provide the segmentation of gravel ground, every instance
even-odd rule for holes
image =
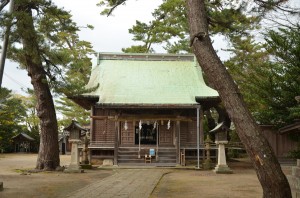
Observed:
[[[38,173],[26,173],[21,170],[33,169],[35,166],[37,154],[0,154],[0,179],[4,184],[4,189],[0,194],[0,198],[58,198],[67,196],[82,188],[85,188],[97,182],[101,182],[116,173],[121,173],[127,171],[127,169],[115,168],[105,169],[87,170],[83,173],[42,172]],[[151,198],[162,197],[162,198],[169,197],[181,197],[190,198],[194,197],[217,198],[221,197],[224,198],[228,197],[232,198],[249,197],[262,197],[262,189],[258,180],[256,174],[248,160],[236,162],[230,162],[229,165],[233,171],[233,174],[216,174],[211,171],[188,169],[163,169],[168,174],[163,174],[155,186],[150,196]],[[61,157],[61,166],[68,165],[70,158],[69,154]],[[291,168],[286,165],[283,169],[286,175],[291,173]],[[151,174],[151,169],[147,169],[144,174]],[[153,172],[158,170],[155,167]]]

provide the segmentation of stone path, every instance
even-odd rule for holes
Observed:
[[[169,171],[161,169],[115,169],[116,173],[113,175],[104,179],[87,186],[78,190],[73,193],[68,195],[67,197],[72,198],[81,198],[85,197],[94,198],[110,198],[115,197],[124,198],[128,197],[133,198],[148,198],[158,182],[163,175]]]

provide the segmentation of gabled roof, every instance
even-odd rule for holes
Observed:
[[[97,104],[105,106],[135,105],[150,106],[156,106],[177,105],[181,106],[188,105],[197,105],[196,97],[205,98],[218,98],[218,93],[214,90],[206,85],[203,79],[201,69],[198,64],[193,55],[156,54],[131,54],[101,53],[98,57],[98,61],[97,65],[93,67],[90,79],[87,88],[99,87],[97,89],[87,94],[82,95],[86,98],[94,98],[99,97]]]
[[[23,137],[29,141],[34,141],[34,138],[31,137],[25,133],[22,132],[17,135],[11,138],[13,139],[13,140],[18,138]]]
[[[69,126],[65,127],[63,130],[67,131],[71,131],[73,129],[77,129],[85,132],[88,130],[84,128],[79,124],[80,123],[74,120],[73,119]]]
[[[296,121],[292,124],[286,126],[279,129],[279,133],[281,134],[290,133],[299,133],[300,131],[300,120],[294,120]]]

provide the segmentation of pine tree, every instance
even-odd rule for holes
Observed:
[[[276,90],[278,93],[276,98],[273,102],[271,106],[275,113],[271,116],[277,116],[278,114],[282,115],[276,119],[281,122],[281,126],[284,124],[291,123],[296,119],[300,119],[300,109],[299,104],[295,98],[295,97],[300,95],[300,31],[300,24],[298,23],[296,24],[291,24],[285,28],[280,28],[277,30],[270,30],[266,35],[266,39],[268,47],[268,52],[272,54],[274,64],[279,65],[279,67],[275,67],[274,69],[278,77],[278,81],[276,83]]]
[[[78,26],[72,21],[71,16],[68,12],[55,6],[50,0],[16,0],[13,13],[9,15],[4,9],[0,14],[0,27],[4,28],[11,25],[9,49],[8,50],[8,58],[19,63],[22,68],[27,70],[29,76],[30,76],[37,102],[37,114],[40,120],[40,146],[36,169],[53,170],[60,165],[59,157],[58,138],[58,127],[55,109],[51,91],[58,93],[63,93],[70,95],[77,93],[82,93],[84,90],[83,86],[89,76],[84,74],[89,73],[91,64],[88,54],[93,52],[90,43],[84,41],[80,41],[77,34],[79,30]],[[79,75],[72,75],[77,72],[81,72],[82,77]]]
[[[11,94],[11,91],[5,88],[1,88],[0,91],[0,152],[9,152],[13,151],[13,149],[11,143],[11,138],[19,133],[27,131],[26,128],[23,123],[26,118],[26,111],[19,98],[15,97]]]
[[[252,162],[263,189],[263,197],[279,197],[283,198],[291,197],[291,190],[289,184],[271,147],[266,139],[262,134],[260,127],[257,124],[246,105],[238,87],[214,50],[210,39],[208,36],[198,40],[193,45],[193,50],[208,80],[219,93],[221,99],[231,119],[235,125],[237,133],[245,148]],[[205,7],[204,0],[188,0],[187,3],[188,15],[190,30],[190,35],[192,36],[200,32],[208,32],[207,16]]]

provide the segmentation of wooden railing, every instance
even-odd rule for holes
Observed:
[[[244,145],[240,142],[229,142],[226,146],[226,148],[232,149],[243,150],[245,149]]]

